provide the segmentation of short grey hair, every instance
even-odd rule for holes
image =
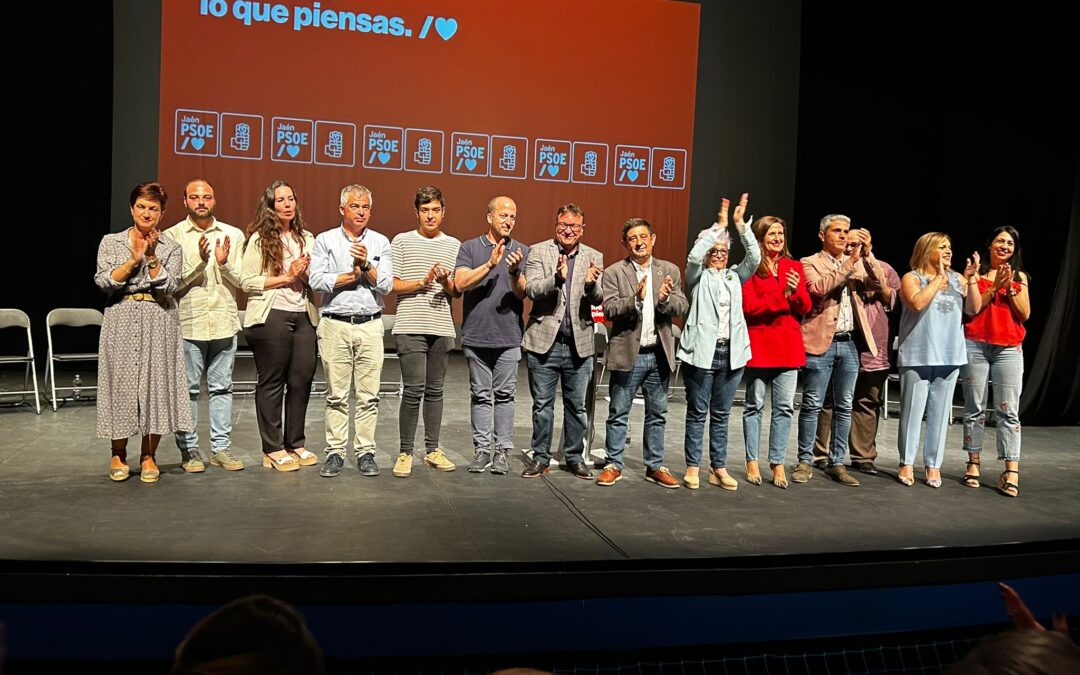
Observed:
[[[360,197],[368,196],[373,206],[373,196],[370,189],[360,184],[351,184],[342,188],[340,195],[340,205],[344,206],[348,200],[348,196],[353,193],[357,193]]]
[[[832,221],[839,220],[845,222],[850,226],[851,220],[848,216],[841,214],[829,214],[820,220],[819,232],[824,232]]]

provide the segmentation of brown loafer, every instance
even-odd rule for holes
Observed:
[[[670,472],[666,467],[660,467],[656,469],[647,469],[645,476],[646,481],[652,482],[669,489],[675,489],[681,486],[679,482]]]

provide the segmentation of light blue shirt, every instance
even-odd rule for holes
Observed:
[[[338,275],[352,271],[354,264],[350,251],[353,241],[341,225],[318,235],[313,248],[309,276],[309,283],[312,289],[322,293],[320,309],[320,314],[359,315],[372,315],[382,311],[384,305],[383,296],[391,292],[393,285],[393,273],[390,243],[387,237],[366,227],[357,240],[366,246],[369,263],[376,268],[376,284],[370,284],[365,276],[355,283],[335,288],[335,281]]]

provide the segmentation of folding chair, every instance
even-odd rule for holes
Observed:
[[[35,412],[40,415],[40,403],[37,380],[35,359],[29,318],[23,311],[16,309],[0,309],[0,330],[7,328],[26,328],[27,353],[23,355],[0,356],[0,365],[25,364],[25,371],[23,389],[19,391],[0,391],[0,395],[21,395],[20,400],[14,405],[21,405],[25,400],[25,395],[32,393],[34,397],[34,404]],[[27,389],[28,382],[33,382],[33,389]]]
[[[48,350],[47,373],[46,380],[51,392],[52,408],[54,412],[58,410],[57,391],[73,391],[77,388],[70,386],[56,387],[56,362],[67,363],[85,361],[92,361],[96,362],[100,359],[98,352],[57,352],[54,345],[52,330],[54,326],[60,326],[73,328],[95,326],[100,328],[103,322],[104,315],[99,310],[88,308],[58,308],[49,312],[46,319]],[[97,390],[97,386],[80,386],[80,390]]]

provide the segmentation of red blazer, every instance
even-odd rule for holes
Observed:
[[[780,258],[777,277],[763,277],[756,273],[743,285],[743,308],[750,340],[752,356],[746,366],[760,368],[797,368],[805,365],[806,359],[801,329],[801,316],[811,309],[811,301],[806,286],[802,265],[798,261]],[[799,274],[799,281],[796,291],[788,298],[784,297],[785,278],[789,269]]]

